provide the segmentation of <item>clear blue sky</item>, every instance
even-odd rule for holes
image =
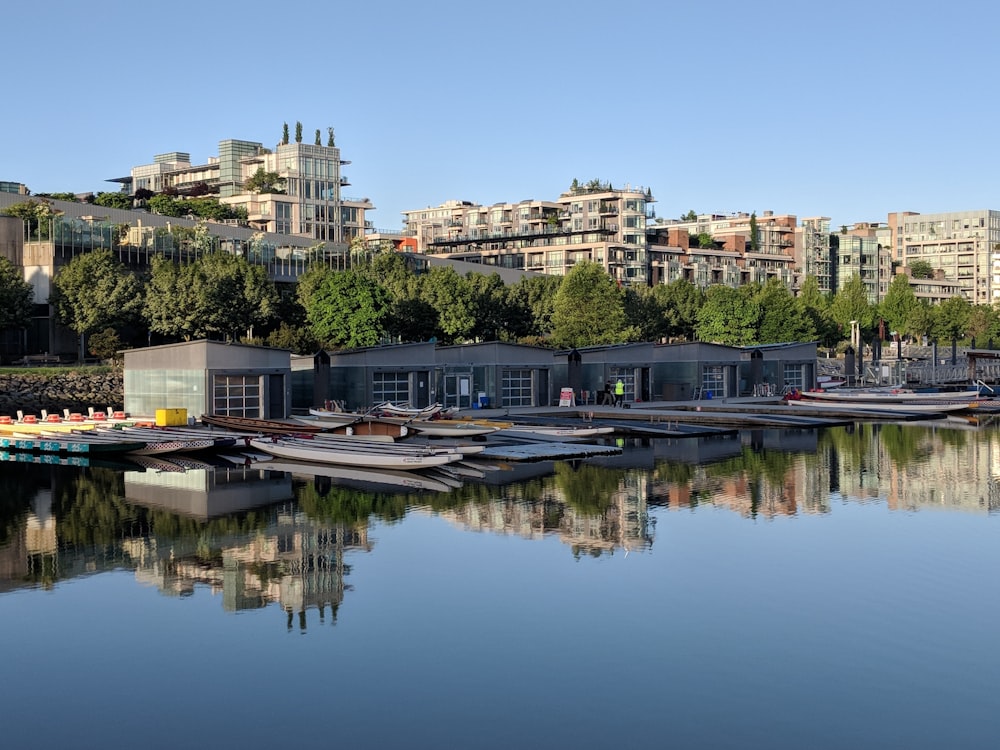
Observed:
[[[225,137],[277,144],[283,123],[303,122],[304,141],[333,125],[351,183],[345,195],[370,198],[378,209],[371,217],[378,228],[400,229],[400,212],[458,199],[487,204],[527,199],[554,200],[575,178],[651,187],[657,215],[748,211],[830,216],[834,225],[885,220],[887,212],[1000,208],[997,195],[999,98],[993,88],[1000,6],[987,2],[699,2],[502,2],[277,2],[209,0],[157,3],[55,0],[42,5],[10,1],[0,11],[5,40],[4,116],[0,118],[0,179],[26,183],[33,192],[110,190],[117,186],[106,182],[166,151],[186,151],[203,164]]]

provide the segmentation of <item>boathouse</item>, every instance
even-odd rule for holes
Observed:
[[[291,358],[293,407],[300,410],[334,400],[348,409],[363,409],[382,401],[405,402],[421,407],[434,403],[463,408],[548,406],[559,404],[563,389],[572,389],[576,404],[597,404],[605,384],[623,380],[626,402],[667,401],[761,395],[780,395],[785,387],[803,389],[815,386],[816,347],[814,343],[773,344],[748,347],[735,347],[699,342],[663,345],[646,342],[559,350],[502,342],[492,342],[443,346],[425,342],[348,350]]]
[[[189,417],[197,418],[204,414],[211,414],[265,418],[283,418],[291,412],[291,379],[290,354],[288,350],[203,340],[199,340],[124,351],[124,406],[127,414],[153,416],[161,409],[183,409]]]

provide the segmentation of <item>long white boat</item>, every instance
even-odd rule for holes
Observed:
[[[861,402],[891,403],[944,401],[974,401],[982,398],[978,390],[926,392],[920,392],[909,389],[851,389],[839,388],[832,391],[804,391],[800,393],[802,400],[817,400],[852,403]]]
[[[608,426],[571,426],[516,424],[498,431],[497,436],[511,437],[527,440],[552,441],[562,441],[583,440],[601,435],[613,433],[615,428]]]
[[[365,447],[346,443],[338,445],[331,442],[280,437],[276,436],[268,439],[252,438],[248,444],[256,449],[280,458],[304,461],[376,468],[384,468],[408,470],[442,465],[461,460],[464,454],[454,452],[441,452],[406,450],[399,450],[392,446]]]
[[[500,428],[496,426],[460,420],[439,420],[431,419],[411,422],[408,424],[414,432],[428,436],[443,437],[478,437],[497,432]]]
[[[956,402],[934,401],[925,402],[913,401],[903,401],[897,402],[850,400],[839,401],[802,399],[787,402],[791,406],[813,407],[819,410],[854,412],[866,410],[871,411],[905,413],[932,413],[943,414],[965,410],[976,407],[977,401],[962,401]]]

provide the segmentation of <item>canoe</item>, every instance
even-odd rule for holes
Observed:
[[[608,426],[597,427],[541,425],[515,425],[498,431],[497,436],[513,437],[536,440],[567,440],[586,439],[597,436],[613,433],[615,428]]]
[[[372,409],[372,413],[411,419],[429,419],[442,412],[443,407],[439,402],[422,408],[411,407],[407,405],[397,404],[387,401],[376,405]]]
[[[905,401],[897,403],[878,401],[832,401],[801,399],[788,402],[791,407],[801,406],[832,411],[857,411],[866,410],[884,412],[911,413],[937,413],[942,414],[970,409],[979,406],[977,401],[960,401],[956,402],[934,401],[925,402],[919,401]]]
[[[293,420],[278,420],[221,415],[202,415],[201,420],[204,424],[220,427],[238,432],[264,434],[299,434],[315,432],[321,432],[327,429],[321,425],[309,425]]]
[[[906,389],[851,389],[839,388],[832,391],[801,391],[800,395],[802,400],[817,400],[852,403],[863,402],[892,403],[942,401],[963,401],[978,400],[982,398],[978,390],[927,392],[919,392]]]
[[[414,432],[427,436],[450,437],[473,437],[487,435],[498,431],[499,427],[458,420],[424,420],[411,422],[410,425]]]
[[[462,459],[462,454],[455,452],[423,452],[412,450],[396,450],[394,446],[360,447],[353,444],[337,445],[315,441],[276,436],[269,439],[254,438],[249,441],[251,447],[279,458],[292,460],[378,468],[403,469],[408,470],[442,465]]]

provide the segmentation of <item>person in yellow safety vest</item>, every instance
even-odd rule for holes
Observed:
[[[624,397],[625,389],[623,381],[620,379],[618,379],[615,385],[615,395],[614,406],[617,407],[622,406]]]

